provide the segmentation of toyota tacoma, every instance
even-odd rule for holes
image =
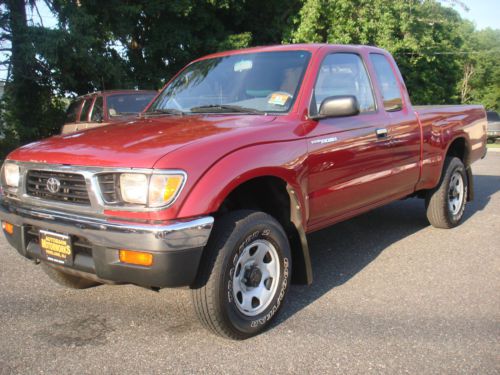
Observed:
[[[20,147],[9,155],[2,166],[0,216],[6,239],[21,255],[40,264],[53,280],[76,289],[102,284],[133,284],[157,290],[168,287],[190,287],[193,305],[202,323],[216,334],[235,339],[249,338],[266,328],[282,307],[291,283],[311,284],[313,276],[307,234],[404,197],[418,197],[424,199],[427,218],[435,228],[453,228],[461,222],[467,201],[473,199],[472,163],[486,155],[486,113],[481,105],[413,106],[395,61],[386,50],[365,46],[308,44],[262,47],[212,54],[190,63],[173,78],[138,118],[100,128],[55,136]]]

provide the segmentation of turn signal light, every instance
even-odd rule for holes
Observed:
[[[122,263],[126,263],[131,264],[145,266],[151,266],[153,263],[153,255],[150,253],[141,252],[129,250],[119,250],[119,258]]]
[[[2,229],[7,233],[11,235],[14,233],[14,225],[10,223],[2,221]]]

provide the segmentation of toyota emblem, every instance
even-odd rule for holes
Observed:
[[[52,177],[48,179],[46,185],[47,189],[50,193],[55,194],[58,192],[59,192],[61,184],[59,180],[56,178]]]

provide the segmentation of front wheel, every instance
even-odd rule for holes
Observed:
[[[457,226],[460,222],[464,213],[468,189],[468,180],[465,167],[461,160],[455,157],[446,157],[440,182],[437,187],[428,193],[426,199],[426,205],[427,217],[429,221],[434,227],[441,228],[452,228]]]
[[[265,329],[276,315],[283,303],[290,282],[291,268],[291,254],[288,239],[281,225],[273,218],[265,213],[252,211],[234,211],[215,221],[214,231],[204,252],[197,279],[192,291],[193,301],[197,315],[204,326],[221,336],[234,339],[243,339],[256,335]]]

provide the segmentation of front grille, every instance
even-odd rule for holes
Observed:
[[[41,198],[46,200],[83,205],[90,205],[90,201],[85,180],[82,175],[73,173],[58,172],[39,170],[29,170],[27,173],[26,188],[26,193],[31,196]],[[51,178],[56,178],[60,183],[59,190],[55,193],[49,192],[47,185],[47,181]]]
[[[98,177],[98,181],[103,199],[107,204],[111,204],[119,202],[121,198],[120,196],[119,179],[119,174],[115,173],[108,173],[104,174],[100,174]]]

